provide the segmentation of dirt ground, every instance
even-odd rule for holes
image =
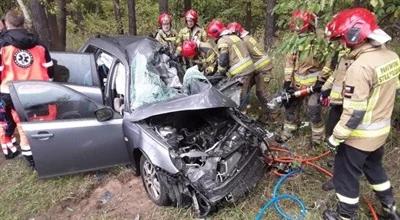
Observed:
[[[147,196],[140,177],[135,177],[129,170],[123,172],[116,177],[118,178],[106,176],[100,185],[96,187],[87,195],[82,195],[82,199],[67,200],[52,208],[45,214],[34,219],[38,220],[57,219],[98,219],[102,218],[111,219],[147,219],[156,208],[155,206]]]

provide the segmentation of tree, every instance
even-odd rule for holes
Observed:
[[[191,0],[184,0],[184,10],[185,12],[190,9],[192,8],[192,4]]]
[[[32,21],[31,17],[23,0],[17,0],[17,2],[25,18],[25,23],[28,28],[28,29],[32,29]]]
[[[247,30],[252,30],[252,16],[251,5],[251,1],[249,0],[246,1],[245,14],[246,14],[245,19],[245,26]]]
[[[33,25],[41,40],[45,45],[45,46],[50,47],[51,45],[51,38],[49,28],[48,21],[44,6],[40,1],[41,0],[31,0],[30,3],[31,12],[33,21]]]
[[[129,28],[129,34],[133,35],[137,35],[136,17],[136,10],[135,8],[136,4],[135,0],[128,0],[128,6]]]
[[[66,19],[67,14],[66,5],[66,0],[56,0],[56,7],[57,17],[58,37],[58,45],[60,46],[59,49],[64,51],[66,48],[66,24],[67,26]]]
[[[266,5],[266,16],[265,23],[264,42],[265,47],[267,50],[271,49],[271,48],[273,44],[276,27],[275,22],[275,16],[273,12],[274,9],[276,4],[276,0],[267,0],[265,1]]]
[[[120,1],[118,0],[113,0],[113,2],[114,14],[117,25],[117,30],[118,34],[124,34],[123,24],[122,21],[121,10]]]
[[[159,8],[160,14],[166,12],[164,13],[168,13],[169,9],[168,11],[168,0],[159,0]]]

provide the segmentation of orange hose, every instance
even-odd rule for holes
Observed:
[[[313,157],[305,158],[302,156],[294,155],[293,157],[289,156],[279,157],[273,158],[273,162],[284,163],[300,162],[300,163],[308,165],[314,167],[315,169],[329,177],[333,176],[332,172],[314,163],[313,162],[318,160],[330,154],[330,151],[326,151],[320,155]],[[379,220],[379,219],[375,210],[370,201],[364,196],[363,197],[363,198],[367,205],[371,213],[374,220]],[[291,152],[287,149],[279,147],[270,147],[270,150],[280,152],[289,153]],[[274,170],[273,173],[278,176],[282,176],[284,174],[279,173],[278,171]],[[265,159],[269,159],[271,158],[267,158]]]

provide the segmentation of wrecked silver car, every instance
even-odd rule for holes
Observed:
[[[92,38],[81,48],[93,68],[81,68],[90,72],[85,74],[92,77],[82,77],[82,83],[76,76],[75,70],[78,62],[70,57],[82,60],[78,55],[56,54],[59,64],[70,70],[64,82],[14,82],[9,88],[23,127],[29,139],[39,177],[49,177],[105,168],[121,164],[131,164],[136,173],[141,176],[146,191],[151,200],[160,205],[186,206],[192,204],[198,215],[203,216],[208,215],[220,201],[236,201],[256,185],[263,176],[266,166],[261,156],[267,148],[268,133],[256,122],[238,111],[234,102],[212,86],[196,67],[188,69],[183,76],[176,64],[164,51],[159,43],[148,38],[139,37]],[[36,117],[45,114],[51,105],[56,111],[56,118]]]

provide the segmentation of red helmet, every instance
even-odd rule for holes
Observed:
[[[163,22],[167,22],[171,24],[172,22],[172,16],[170,14],[166,13],[163,13],[159,15],[158,18],[158,23],[160,27],[161,27],[161,26]]]
[[[297,31],[301,33],[305,32],[310,31],[315,27],[315,23],[316,19],[317,18],[315,14],[311,12],[299,10],[294,10],[296,11],[293,11],[291,19],[289,24],[289,28],[293,31]]]
[[[245,31],[241,24],[237,22],[232,22],[227,25],[227,29],[238,34],[240,34]]]
[[[214,39],[219,38],[221,33],[226,29],[224,24],[219,20],[215,20],[215,19],[211,21],[207,28],[207,34],[209,37]]]
[[[195,41],[191,40],[186,40],[188,41],[184,41],[182,47],[182,56],[186,58],[192,58],[196,56],[197,54],[197,45]]]
[[[325,32],[327,36],[331,40],[340,39],[349,47],[355,46],[365,41],[370,34],[380,28],[377,24],[376,18],[374,14],[368,10],[364,8],[354,8],[350,9],[346,9],[336,14],[331,21],[327,24]]]
[[[187,11],[186,10],[185,17],[185,22],[188,18],[191,19],[192,19],[195,24],[197,24],[198,18],[198,14],[195,10],[191,9]]]

